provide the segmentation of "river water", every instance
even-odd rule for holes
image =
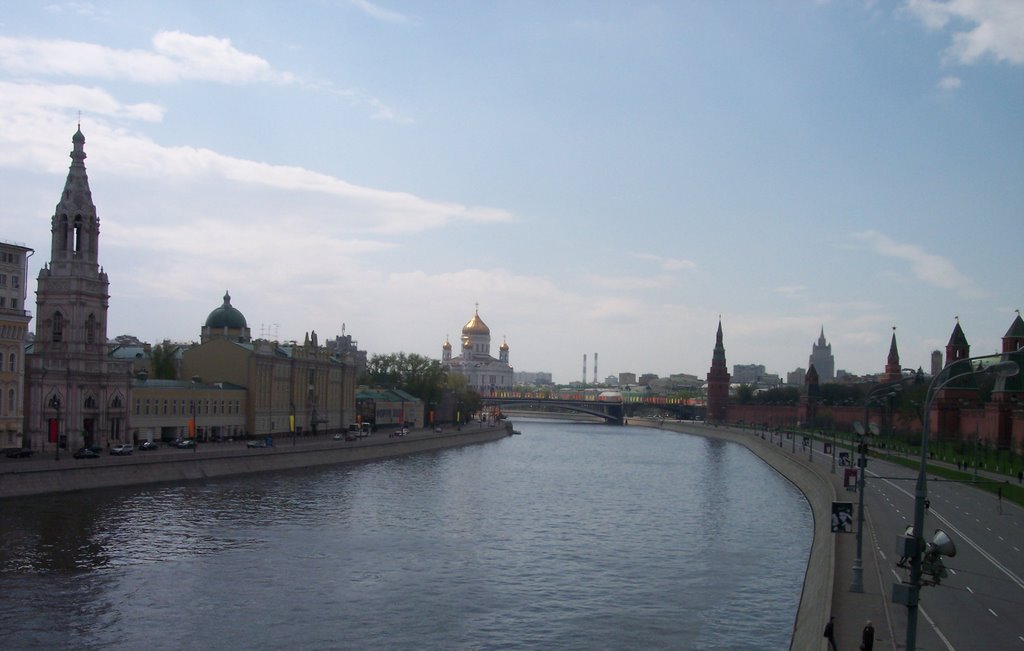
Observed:
[[[517,420],[522,435],[487,444],[366,463],[191,483],[0,501],[0,649],[787,649],[812,537],[812,512],[797,489],[741,446],[656,429]]]

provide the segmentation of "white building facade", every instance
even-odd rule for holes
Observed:
[[[442,364],[452,373],[457,373],[465,377],[469,388],[483,395],[496,391],[511,389],[514,385],[514,369],[509,363],[509,346],[505,341],[500,345],[498,359],[491,356],[491,337],[489,327],[484,323],[475,309],[473,317],[462,327],[460,352],[459,356],[453,356],[453,347],[447,337],[442,348]]]

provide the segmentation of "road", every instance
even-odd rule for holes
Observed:
[[[1024,619],[1021,615],[1024,597],[1024,509],[965,483],[942,480],[929,475],[928,494],[930,505],[925,517],[925,538],[930,539],[936,529],[944,530],[956,544],[956,557],[944,559],[949,575],[940,585],[922,588],[918,622],[917,649],[1024,649]],[[899,559],[897,539],[913,521],[915,483],[918,471],[894,464],[873,459],[869,462],[865,494],[866,513],[871,528],[865,530],[864,553],[869,553],[869,544],[877,556],[884,592],[889,593],[892,583],[909,578],[909,571],[896,566]],[[906,633],[906,607],[889,603],[888,607],[897,647],[902,649]]]

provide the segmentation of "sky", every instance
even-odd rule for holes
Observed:
[[[930,351],[943,350],[958,318],[975,354],[995,352],[1024,300],[1024,2],[993,0],[490,1],[486,2],[369,0],[44,2],[7,0],[0,23],[0,239],[31,246],[29,309],[34,312],[36,276],[49,257],[49,226],[70,164],[71,138],[81,121],[92,195],[101,221],[100,262],[110,279],[108,337],[129,333],[147,342],[198,340],[201,326],[227,290],[256,337],[300,341],[313,330],[322,342],[346,330],[370,355],[403,352],[439,358],[446,337],[455,343],[475,308],[492,333],[492,355],[504,339],[516,371],[549,372],[561,384],[593,377],[596,352],[598,380],[621,372],[706,375],[721,318],[728,364],[761,364],[779,375],[804,367],[822,328],[839,368],[859,375],[883,370],[894,326],[903,366],[930,369]]]

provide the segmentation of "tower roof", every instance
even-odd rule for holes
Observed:
[[[959,347],[968,346],[967,340],[958,320],[957,321],[947,345]]]
[[[1024,320],[1021,318],[1019,310],[1014,321],[1004,336],[1004,338],[1024,338]]]
[[[489,327],[479,318],[478,311],[475,309],[473,317],[465,325],[462,330],[462,335],[490,335]]]
[[[208,317],[205,324],[207,328],[214,329],[220,329],[224,328],[233,329],[244,329],[248,326],[244,315],[230,304],[230,294],[226,291],[223,304],[211,312]]]

